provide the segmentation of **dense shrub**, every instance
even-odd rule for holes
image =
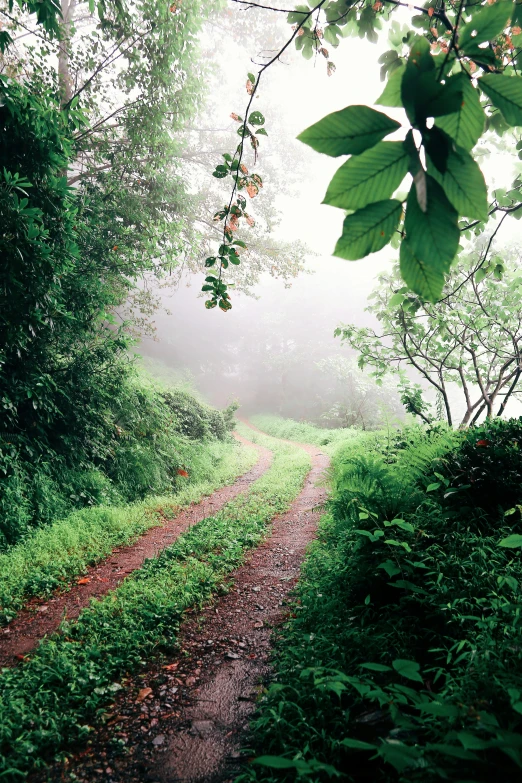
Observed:
[[[140,500],[150,494],[160,494],[175,490],[199,471],[205,439],[226,439],[228,430],[224,414],[200,402],[188,389],[167,389],[139,374],[126,365],[119,384],[98,414],[104,424],[93,435],[96,448],[80,457],[61,446],[54,451],[48,446],[45,454],[38,454],[32,443],[26,439],[4,437],[0,442],[0,549],[13,544],[26,536],[35,525],[47,524],[66,515],[75,509],[101,504],[112,504]]]
[[[496,503],[480,510],[481,527],[464,506],[458,511],[456,495],[449,508],[443,469],[468,454],[469,444],[501,432],[506,452],[513,454],[515,422],[505,422],[466,433],[406,432],[401,449],[395,441],[393,462],[386,463],[389,433],[382,436],[381,447],[368,454],[368,441],[353,446],[351,466],[334,464],[334,491],[331,507],[305,565],[292,618],[277,651],[277,678],[258,712],[253,740],[261,764],[252,765],[242,779],[265,781],[304,779],[320,782],[338,774],[352,783],[366,781],[431,783],[437,780],[516,783],[522,767],[522,675],[520,671],[522,557],[519,549],[501,547],[498,542],[512,532]],[[511,503],[522,503],[522,488],[506,477]],[[471,451],[470,463],[480,459]]]
[[[447,499],[453,507],[468,506],[473,509],[481,509],[494,516],[502,517],[503,513],[520,502],[522,481],[522,418],[506,420],[498,419],[490,420],[465,432],[459,448],[444,461],[444,466],[440,472],[450,481],[446,489]]]

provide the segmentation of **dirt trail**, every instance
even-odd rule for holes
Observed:
[[[136,783],[146,781],[158,783],[223,783],[235,779],[241,760],[240,750],[260,686],[270,676],[271,631],[288,616],[287,599],[297,580],[307,544],[314,538],[320,511],[316,508],[325,502],[326,490],[316,485],[330,462],[316,447],[304,445],[312,457],[312,467],[301,492],[287,513],[275,518],[270,537],[250,554],[244,565],[233,574],[234,585],[231,591],[201,613],[195,614],[184,623],[180,632],[180,654],[168,664],[153,663],[146,673],[132,678],[116,699],[108,724],[99,731],[90,748],[68,766],[78,782]],[[118,741],[128,749],[125,755],[113,750]],[[55,780],[60,779],[61,769],[55,768]]]
[[[236,418],[252,430],[264,436],[275,437],[280,442],[289,444],[294,446],[298,446],[312,455],[318,455],[322,454],[320,446],[316,446],[300,442],[277,437],[269,434],[258,428],[247,419],[239,417]]]
[[[0,630],[0,667],[16,665],[22,657],[31,651],[43,637],[57,630],[65,615],[69,619],[75,619],[92,598],[99,597],[114,589],[131,573],[142,565],[145,560],[152,557],[169,545],[191,526],[221,509],[228,502],[247,490],[249,486],[267,470],[272,460],[272,452],[236,434],[236,438],[242,443],[255,448],[259,454],[259,459],[252,469],[229,485],[223,487],[196,504],[192,505],[160,526],[151,528],[132,544],[114,549],[106,559],[91,567],[78,584],[73,585],[69,591],[57,593],[48,599],[32,599],[9,625]]]

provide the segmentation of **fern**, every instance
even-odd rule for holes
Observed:
[[[388,520],[393,518],[417,499],[412,496],[410,481],[392,466],[387,465],[380,456],[370,454],[368,455],[359,455],[345,461],[338,472],[336,491],[331,506],[335,519],[357,519],[360,509],[371,508],[380,518]]]
[[[417,483],[425,484],[422,479],[432,474],[437,469],[437,465],[442,458],[450,452],[455,449],[461,437],[460,433],[448,429],[447,431],[432,433],[424,433],[424,436],[398,454],[396,465],[396,469],[404,473],[405,480]]]

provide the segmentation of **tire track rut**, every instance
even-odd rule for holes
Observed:
[[[75,619],[92,598],[98,598],[117,587],[129,574],[140,568],[145,560],[154,556],[170,545],[191,526],[221,509],[224,505],[242,493],[269,468],[272,461],[272,452],[234,433],[235,438],[244,445],[255,448],[260,456],[254,467],[230,484],[218,489],[209,496],[180,512],[177,516],[161,525],[150,529],[138,538],[134,543],[117,548],[108,557],[91,567],[83,577],[66,592],[60,592],[47,599],[32,599],[13,621],[0,631],[0,667],[16,665],[26,655],[46,636],[56,631],[64,618]]]
[[[75,780],[81,783],[144,783],[222,783],[233,780],[241,765],[241,747],[260,688],[270,677],[271,637],[273,629],[282,623],[288,615],[287,600],[297,581],[307,546],[314,537],[320,513],[316,508],[326,501],[326,488],[316,486],[329,464],[329,458],[314,446],[296,443],[312,455],[312,466],[302,490],[287,512],[274,518],[269,537],[247,556],[247,561],[233,574],[234,588],[200,613],[190,616],[179,631],[180,654],[165,666],[163,662],[152,662],[146,673],[132,678],[116,699],[112,709],[113,717],[97,733],[89,749],[80,753],[66,768],[75,776],[62,778],[63,768],[54,767],[55,779]],[[117,742],[128,748],[124,756],[113,750]]]

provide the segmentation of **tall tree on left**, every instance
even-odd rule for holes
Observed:
[[[99,19],[87,5],[70,0],[63,12],[50,1],[1,12],[9,24],[1,39],[0,110],[0,417],[0,541],[15,541],[27,526],[42,519],[54,488],[66,488],[72,473],[105,464],[113,452],[116,437],[113,410],[126,378],[128,334],[113,312],[138,289],[137,281],[149,272],[158,273],[169,263],[175,263],[184,240],[182,212],[171,207],[183,200],[184,186],[174,167],[168,167],[168,155],[175,143],[173,130],[197,107],[201,80],[194,77],[197,51],[193,44],[201,17],[196,3],[185,2],[183,11],[145,0],[128,9],[117,3],[98,5]],[[102,116],[110,92],[112,120]],[[37,20],[26,14],[37,10]]]

